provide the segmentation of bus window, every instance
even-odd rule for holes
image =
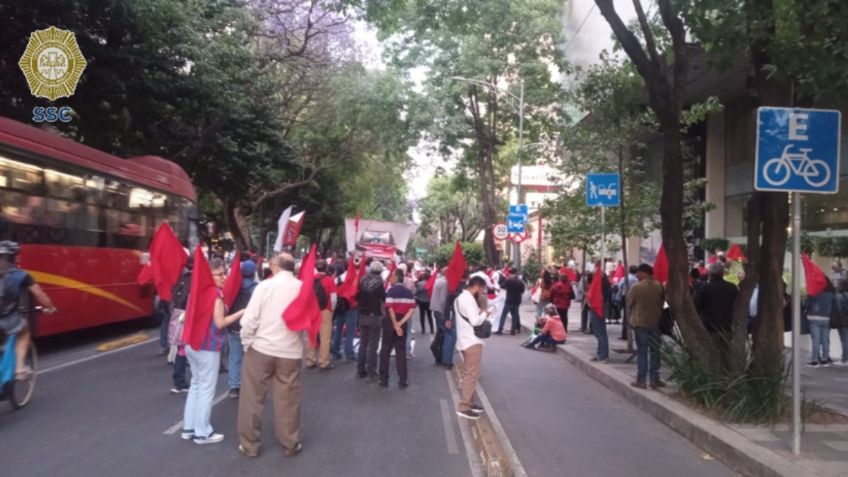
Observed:
[[[44,172],[48,195],[57,198],[68,199],[81,202],[85,201],[85,188],[84,181],[81,177],[48,169]]]
[[[35,224],[38,218],[42,216],[43,201],[41,197],[10,190],[0,189],[0,214],[6,220],[10,222],[22,224]]]
[[[40,194],[42,190],[42,169],[25,163],[8,159],[4,157],[0,157],[0,188],[7,189],[12,189],[29,192],[35,194]]]

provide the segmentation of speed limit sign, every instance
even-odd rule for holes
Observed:
[[[493,231],[495,239],[499,240],[503,240],[507,239],[508,235],[508,229],[506,224],[501,223],[494,226]]]

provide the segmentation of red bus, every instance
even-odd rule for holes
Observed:
[[[0,116],[0,240],[13,240],[21,244],[19,267],[29,272],[55,302],[59,313],[39,316],[37,335],[42,336],[152,315],[154,291],[151,286],[138,286],[137,279],[143,256],[157,225],[166,219],[183,244],[190,249],[196,242],[196,194],[188,175],[175,163],[153,156],[122,159],[39,129]]]

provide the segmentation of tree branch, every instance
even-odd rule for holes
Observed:
[[[311,172],[307,175],[302,176],[301,180],[287,183],[276,189],[263,193],[259,198],[252,202],[252,208],[257,209],[264,202],[270,199],[289,192],[300,187],[310,184],[315,178],[319,171],[325,168],[321,165],[312,163],[314,164],[310,164]]]
[[[651,62],[635,35],[629,30],[620,17],[614,7],[613,0],[595,0],[596,4],[608,23],[627,54],[631,59],[636,67],[646,80],[647,83],[655,79],[656,73],[651,67]]]

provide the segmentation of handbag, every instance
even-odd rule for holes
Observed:
[[[541,299],[541,292],[542,294],[541,286],[535,286],[532,291],[531,298],[532,302],[535,304],[539,304]]]
[[[168,340],[169,344],[177,346],[182,346],[185,344],[182,339],[185,317],[185,311],[180,309],[173,309],[171,315],[168,327]]]
[[[486,339],[491,336],[492,323],[488,320],[484,320],[482,324],[476,326],[472,326],[474,334],[477,338]],[[458,304],[458,300],[454,302],[454,312],[471,325],[470,320],[466,317],[459,311]]]

